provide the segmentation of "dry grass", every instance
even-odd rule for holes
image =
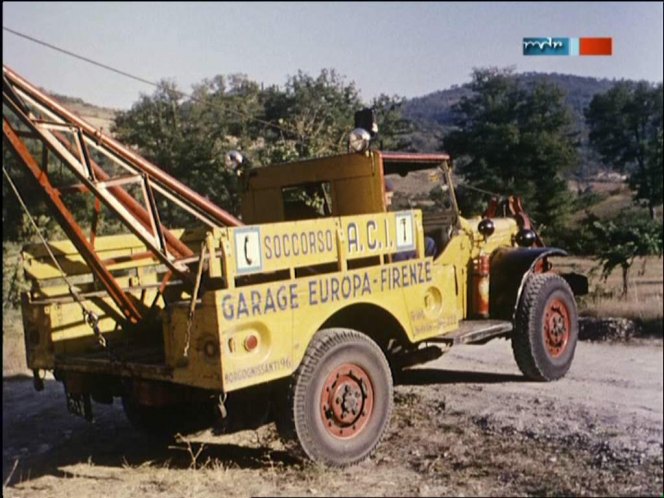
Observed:
[[[22,323],[20,311],[12,308],[7,308],[3,310],[3,328],[2,347],[3,377],[29,373],[26,361],[24,344]]]
[[[20,309],[15,308],[9,303],[10,297],[10,288],[15,284],[16,270],[19,263],[18,257],[20,250],[20,244],[3,242],[3,294],[2,325],[3,339],[2,343],[3,355],[3,377],[26,373],[27,371],[23,338],[23,327]]]
[[[637,258],[629,273],[630,284],[627,296],[622,296],[622,274],[620,268],[615,269],[606,280],[602,279],[595,260],[588,258],[573,257],[569,258],[557,258],[553,259],[554,266],[562,271],[570,270],[581,273],[589,277],[589,294],[579,299],[579,306],[581,314],[586,316],[609,317],[621,317],[635,320],[646,326],[660,324],[660,335],[663,313],[663,301],[664,279],[663,263],[662,259],[654,256],[643,258]]]

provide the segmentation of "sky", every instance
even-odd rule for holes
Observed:
[[[473,68],[514,66],[517,71],[554,72],[614,79],[643,79],[654,82],[663,80],[663,4],[646,2],[542,3],[370,2],[265,2],[3,2],[3,26],[150,81],[174,80],[182,91],[191,91],[191,85],[219,74],[243,73],[256,82],[282,85],[300,70],[316,77],[323,68],[332,68],[356,85],[365,103],[382,93],[410,98],[469,82]],[[129,108],[143,94],[151,94],[154,88],[73,58],[17,36],[3,29],[3,63],[36,85],[56,93],[80,98],[96,105],[121,109]],[[522,37],[613,37],[614,55],[608,57],[530,57],[522,55]]]

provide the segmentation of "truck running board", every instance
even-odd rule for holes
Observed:
[[[514,329],[511,321],[497,320],[462,320],[458,329],[452,332],[426,340],[426,342],[442,343],[450,345],[465,344],[483,344],[498,336],[505,335]]]

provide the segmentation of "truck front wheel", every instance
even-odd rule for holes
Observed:
[[[516,314],[514,334],[512,338],[512,348],[517,364],[524,375],[532,380],[551,381],[563,377],[570,368],[574,354],[578,336],[578,318],[576,305],[572,291],[566,281],[557,274],[530,274],[525,284]]]
[[[301,365],[295,373],[289,386],[287,402],[279,421],[280,433],[287,439],[294,440],[305,455],[315,461],[334,466],[344,466],[356,463],[368,457],[378,445],[388,424],[393,404],[393,382],[388,362],[378,345],[366,336],[356,331],[347,329],[326,329],[318,332],[311,341]]]

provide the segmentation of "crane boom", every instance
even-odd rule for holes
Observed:
[[[159,194],[209,227],[242,226],[241,221],[136,153],[75,115],[8,67],[3,65],[3,103],[14,119],[3,118],[3,134],[6,142],[44,194],[48,204],[95,276],[132,324],[141,320],[140,312],[122,290],[94,251],[95,226],[88,241],[81,228],[62,198],[73,192],[86,192],[93,195],[97,206],[104,204],[132,232],[143,242],[151,255],[167,266],[171,274],[177,274],[186,283],[193,285],[192,270],[186,265],[196,259],[195,254],[166,227],[161,222],[155,195]],[[80,183],[56,187],[50,176],[46,160],[41,167],[22,138],[26,136],[40,141]]]

